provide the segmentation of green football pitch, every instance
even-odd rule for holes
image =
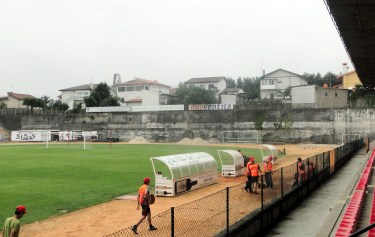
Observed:
[[[80,144],[49,145],[48,150],[45,144],[25,145],[0,145],[0,219],[1,223],[8,217],[14,214],[15,207],[19,205],[26,205],[28,214],[23,218],[23,224],[32,222],[108,201],[120,195],[136,193],[142,182],[143,178],[147,176],[151,178],[152,187],[154,176],[150,157],[195,152],[206,152],[210,154],[217,160],[219,173],[222,170],[217,150],[224,149],[238,150],[238,147],[200,146],[160,144],[112,144],[111,148],[108,144],[94,144],[87,144],[86,149]],[[261,153],[259,149],[251,149],[241,148],[244,154],[254,156],[259,162],[261,159]]]

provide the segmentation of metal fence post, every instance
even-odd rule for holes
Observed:
[[[297,202],[299,198],[298,192],[299,188],[299,170],[298,161],[296,164],[296,172],[297,170],[296,174],[296,178],[295,176],[296,180],[296,190]]]
[[[284,186],[283,183],[284,185],[283,172],[283,167],[281,167],[281,200],[283,200],[284,192]]]
[[[281,167],[281,180],[280,178],[281,182],[280,181],[281,187],[280,186],[281,191],[281,208],[280,212],[283,213],[284,211],[284,204],[283,200],[284,194],[284,186],[283,171],[283,167]]]
[[[264,208],[264,194],[263,190],[264,182],[264,175],[259,176],[261,177],[261,188],[260,186],[261,192],[261,229],[263,230],[264,225],[263,220],[264,222],[263,218],[264,219],[263,215],[264,213],[263,214]]]
[[[229,236],[229,187],[227,187],[226,190],[226,213],[227,211],[226,216],[226,235]]]
[[[315,161],[315,171],[316,169],[315,175],[316,183],[315,187],[319,186],[318,185],[318,176],[319,172],[318,161],[318,155],[316,155],[315,158],[316,158]]]
[[[171,237],[174,237],[174,207],[171,207]]]
[[[310,191],[311,176],[309,167],[310,166],[310,162],[309,159],[311,158],[308,158],[307,161],[307,165],[304,166],[307,168],[307,176],[308,178],[307,187],[309,193]]]

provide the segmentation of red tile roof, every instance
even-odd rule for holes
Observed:
[[[26,94],[22,94],[10,92],[8,92],[8,96],[11,97],[13,97],[19,100],[24,100],[26,98],[35,98],[34,96]]]
[[[128,103],[131,103],[142,102],[142,99],[139,99],[135,98],[137,99],[131,99],[124,102]]]
[[[123,85],[139,85],[150,84],[159,85],[167,87],[171,87],[170,86],[160,83],[155,80],[153,81],[135,77],[134,79],[123,83],[117,84],[114,86]]]

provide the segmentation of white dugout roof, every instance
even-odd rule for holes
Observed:
[[[156,157],[151,157],[151,161],[157,160],[165,164],[169,169],[172,175],[172,180],[176,180],[204,173],[210,171],[217,171],[217,163],[215,159],[209,154],[204,152],[197,152],[195,153],[191,153],[172,155]]]

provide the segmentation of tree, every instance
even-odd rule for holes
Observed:
[[[252,78],[246,77],[248,78],[244,78],[242,83],[242,87],[240,87],[244,92],[246,95],[248,99],[255,99],[260,97],[260,78],[258,77]]]
[[[44,103],[46,108],[49,106],[50,106],[51,101],[50,97],[45,95],[46,96],[42,96],[41,99],[42,99]]]
[[[7,104],[3,101],[0,101],[0,108],[7,108]]]
[[[236,88],[236,84],[235,80],[229,77],[227,77],[226,80],[226,87],[229,88]]]
[[[330,87],[341,84],[341,82],[337,79],[337,75],[331,72],[328,72],[322,77],[320,73],[315,74],[305,73],[302,75],[305,80],[307,80],[308,84],[313,85],[322,86],[325,84],[326,84]]]
[[[45,104],[43,100],[38,98],[25,98],[23,102],[23,105],[27,105],[25,106],[30,107],[31,111],[32,112],[33,112],[33,108],[44,108],[45,106]]]
[[[171,104],[213,104],[217,103],[217,100],[215,96],[215,92],[212,90],[207,90],[203,88],[195,86],[189,86],[185,84],[180,83],[177,89],[176,90],[176,97],[172,102],[171,100]]]
[[[100,83],[92,92],[89,96],[84,98],[85,103],[86,107],[95,107],[116,106],[120,106],[120,102],[123,100],[118,97],[114,96],[111,95],[110,91],[110,87],[105,83]]]
[[[59,100],[53,101],[52,99],[51,105],[51,109],[55,109],[61,111],[65,111],[69,109],[69,105],[65,103],[63,103]]]

